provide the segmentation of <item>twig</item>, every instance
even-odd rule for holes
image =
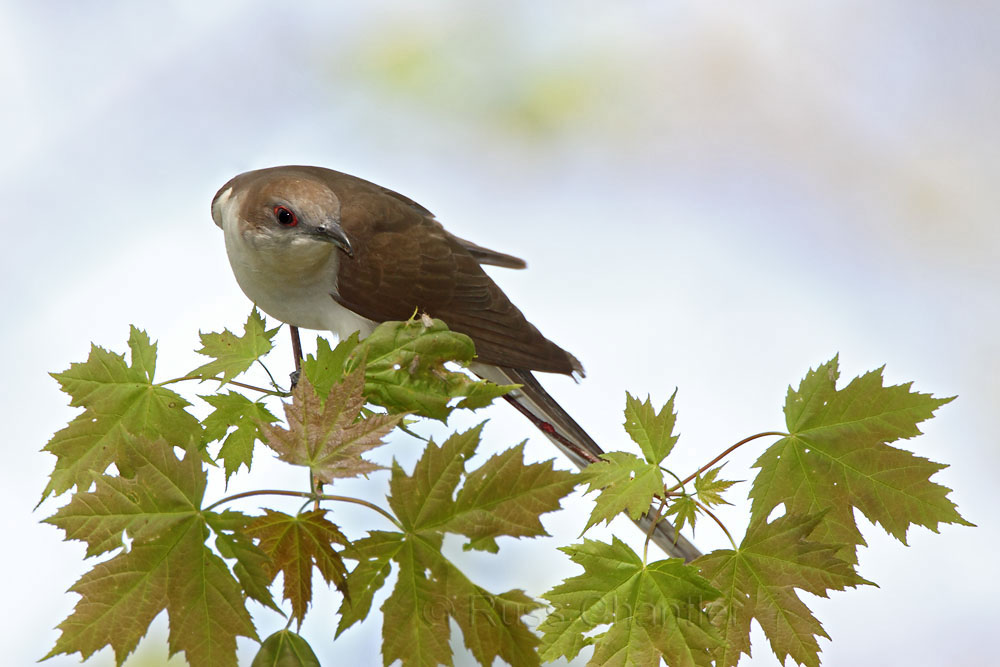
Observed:
[[[320,501],[318,496],[322,493],[323,485],[321,481],[309,470],[310,480],[310,488],[314,496],[314,511],[318,511],[320,508]]]
[[[283,391],[277,383],[274,378],[270,371],[264,363],[261,358],[258,357],[255,362],[258,363],[268,376],[271,382],[273,387],[278,391]]]
[[[682,487],[689,482],[706,471],[731,452],[743,445],[755,439],[771,436],[787,436],[788,434],[780,432],[763,432],[747,437],[731,446],[724,451],[708,463],[676,485],[667,490],[668,493]]]
[[[281,397],[286,397],[290,395],[289,393],[284,391],[267,389],[232,380],[227,381],[222,384],[229,384],[250,390],[270,395]],[[158,383],[154,385],[158,387],[180,382],[197,380],[202,381],[209,381],[214,380],[222,382],[221,378],[215,377],[207,377],[199,375],[193,375],[173,379]]]
[[[364,506],[375,511],[385,517],[396,526],[402,530],[401,525],[395,517],[379,506],[366,500],[344,496],[323,494],[316,494],[308,492],[283,490],[257,490],[238,493],[221,499],[206,507],[203,511],[209,511],[222,504],[239,499],[262,495],[275,495],[307,498],[311,500],[323,501],[344,502]]]
[[[312,498],[313,494],[307,492],[283,490],[257,490],[238,493],[221,499],[204,508],[204,511],[209,511],[222,504],[235,500],[243,498],[261,495],[274,495]]]
[[[403,530],[402,526],[394,516],[382,508],[375,504],[365,500],[351,497],[327,494],[317,494],[317,500],[324,500],[336,502],[342,502],[355,504],[367,507],[377,512],[387,519],[397,527]]]
[[[718,517],[705,505],[694,499],[695,505],[716,522],[723,531],[729,540],[735,551],[738,547],[728,530]]]

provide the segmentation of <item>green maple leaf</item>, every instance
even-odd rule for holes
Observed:
[[[273,578],[270,573],[271,558],[255,544],[247,533],[248,527],[256,518],[234,511],[228,510],[219,514],[208,514],[207,519],[209,524],[217,533],[216,547],[224,558],[237,560],[232,570],[247,596],[278,612],[283,613],[275,603],[269,589]]]
[[[447,368],[444,363],[452,361],[467,364],[475,358],[474,346],[470,337],[449,330],[441,320],[426,321],[422,318],[404,322],[387,322],[380,325],[353,350],[348,368],[353,369],[363,363],[367,366],[365,392],[369,401],[387,408],[391,412],[410,412],[445,422],[453,407],[448,405],[452,399],[461,398],[455,407],[473,409],[486,406],[494,399],[512,390],[515,385],[496,385]]]
[[[386,666],[399,659],[406,665],[452,664],[448,618],[456,620],[466,645],[481,665],[492,665],[497,656],[512,665],[537,665],[537,640],[520,618],[539,606],[518,589],[496,595],[474,584],[440,552],[445,531],[466,535],[474,547],[495,550],[495,538],[502,535],[519,536],[545,535],[538,515],[558,508],[560,499],[574,487],[574,475],[553,469],[550,462],[525,465],[521,445],[495,456],[474,471],[466,471],[465,462],[475,454],[481,432],[481,426],[453,435],[440,445],[429,443],[410,476],[396,463],[391,472],[389,504],[399,520],[401,532],[374,531],[345,550],[344,557],[359,561],[346,579],[351,598],[342,604],[338,634],[368,615],[375,592],[383,585],[394,563],[398,571],[396,584],[383,606],[383,661]]]
[[[714,652],[718,667],[736,666],[742,653],[750,655],[749,633],[752,620],[756,619],[768,637],[772,649],[782,665],[788,655],[798,663],[815,667],[819,666],[817,636],[829,638],[819,623],[795,592],[795,588],[826,598],[828,592],[871,583],[858,576],[852,564],[837,556],[842,545],[805,541],[822,521],[822,516],[785,515],[770,523],[752,523],[738,550],[717,550],[693,562],[717,589],[723,591],[722,598],[712,603],[709,612],[724,641]]]
[[[411,475],[406,475],[398,465],[393,465],[389,502],[407,533],[392,559],[401,566],[396,588],[383,607],[386,626],[394,630],[383,633],[383,661],[387,665],[397,658],[404,658],[404,664],[436,664],[436,660],[451,663],[446,616],[456,619],[466,644],[481,664],[490,665],[497,656],[512,664],[538,664],[535,649],[538,641],[519,618],[538,606],[518,590],[496,596],[472,584],[440,552],[442,531],[456,532],[471,537],[470,546],[496,551],[495,538],[502,535],[531,536],[546,534],[537,515],[558,509],[560,499],[572,490],[576,476],[552,468],[551,463],[524,464],[522,445],[492,457],[479,468],[467,473],[464,466],[479,444],[482,424],[465,432],[452,435],[440,447],[430,442]],[[427,648],[423,655],[406,657],[407,645]],[[444,620],[413,617],[414,610],[425,616],[435,613]]]
[[[333,386],[343,380],[348,360],[359,343],[359,337],[357,331],[345,339],[339,342],[336,348],[331,349],[328,341],[321,337],[317,337],[317,350],[315,355],[307,355],[302,364],[302,371],[313,386],[317,394],[322,397],[327,396]]]
[[[463,635],[464,644],[482,665],[492,665],[498,657],[506,664],[528,666],[541,664],[536,651],[540,641],[523,623],[511,623],[510,619],[519,619],[543,607],[521,590],[515,589],[496,595],[473,583],[447,559],[438,558],[432,570],[436,579],[443,587],[446,595],[451,602],[451,615],[456,621]]]
[[[689,496],[681,496],[674,500],[667,509],[664,516],[676,516],[674,527],[678,533],[687,524],[694,528],[696,522],[698,507],[693,497]]]
[[[657,414],[648,397],[645,402],[641,402],[626,391],[625,428],[634,442],[638,444],[647,462],[658,466],[670,452],[679,438],[672,433],[676,420],[674,408],[675,392]]]
[[[560,500],[575,488],[578,478],[574,473],[553,468],[552,460],[529,464],[524,463],[524,442],[493,456],[478,468],[467,473],[452,507],[438,519],[440,529],[471,538],[465,548],[486,550],[495,553],[499,550],[494,538],[501,536],[522,537],[547,536],[539,515],[560,509]]]
[[[381,608],[383,615],[382,647],[383,665],[387,667],[398,659],[404,667],[413,665],[422,666],[452,665],[452,652],[450,647],[449,604],[441,589],[427,574],[429,564],[435,560],[434,551],[440,548],[440,541],[427,546],[421,540],[403,540],[393,558],[398,567],[397,583]]]
[[[153,381],[157,356],[156,344],[152,343],[146,332],[138,329],[134,326],[130,326],[130,334],[128,342],[132,364],[131,370],[137,372],[149,383]]]
[[[250,667],[321,667],[318,659],[308,643],[299,635],[289,630],[285,629],[274,633],[264,640]]]
[[[588,665],[618,664],[623,665],[659,665],[662,660],[675,667],[711,664],[710,650],[719,644],[716,633],[702,609],[704,603],[721,595],[696,570],[679,559],[668,559],[644,565],[641,558],[616,537],[612,544],[588,540],[582,544],[560,548],[584,569],[584,573],[568,579],[545,594],[554,609],[538,628],[542,635],[541,658],[552,661],[561,656],[571,660],[586,646],[594,644],[595,652]],[[604,634],[590,636],[591,631],[604,623],[611,626]]]
[[[177,466],[170,446],[163,440],[151,441],[126,435],[121,452],[122,461],[131,469],[137,464],[142,466],[142,474],[131,477],[103,475],[96,478],[95,490],[91,492],[77,492],[68,503],[45,521],[65,530],[66,538],[87,542],[87,558],[123,547],[122,535],[127,532],[133,540],[141,543],[155,537],[197,511],[197,505],[204,491],[204,472],[187,457],[184,467]]]
[[[479,445],[483,423],[465,432],[452,435],[439,447],[431,441],[416,465],[412,476],[406,476],[398,466],[394,466],[390,487],[390,504],[403,526],[415,532],[434,530],[461,534],[470,538],[468,548],[481,549],[496,553],[498,549],[494,538],[501,536],[530,537],[547,535],[539,519],[541,514],[559,509],[561,499],[575,487],[577,476],[567,471],[554,469],[551,462],[525,464],[523,458],[524,443],[493,456],[476,470],[466,472],[465,463]],[[455,491],[461,478],[464,482],[456,497]]]
[[[344,558],[359,561],[354,569],[348,573],[346,580],[348,593],[343,599],[339,610],[340,618],[335,637],[339,637],[341,633],[354,624],[366,618],[370,610],[374,595],[383,585],[391,570],[391,562],[403,545],[404,536],[402,533],[383,531],[370,531],[369,536],[350,543],[341,554]]]
[[[267,330],[263,318],[255,307],[247,319],[242,336],[237,336],[227,329],[220,333],[199,333],[203,347],[195,352],[214,358],[213,360],[191,371],[189,375],[200,376],[206,379],[218,379],[224,384],[244,372],[259,358],[267,354],[272,348],[271,340],[280,327]],[[216,378],[221,372],[222,378]]]
[[[400,659],[403,665],[452,665],[448,619],[453,618],[461,628],[465,645],[481,665],[492,665],[498,656],[508,664],[530,666],[539,664],[536,648],[538,640],[519,619],[541,606],[517,589],[495,596],[470,581],[440,553],[441,539],[410,539],[403,540],[392,559],[399,565],[397,585],[383,605],[383,664],[388,665]]]
[[[610,452],[601,455],[601,461],[590,465],[578,474],[578,480],[589,484],[588,492],[600,491],[591,515],[583,532],[602,521],[609,521],[622,512],[627,512],[631,518],[636,519],[649,510],[653,498],[665,491],[661,470],[657,464],[649,463],[632,454],[624,452]]]
[[[255,442],[263,437],[260,424],[277,421],[277,417],[272,414],[263,403],[250,400],[241,394],[233,392],[225,394],[199,396],[215,409],[202,422],[204,426],[203,445],[218,440],[224,440],[218,456],[223,459],[227,483],[230,476],[236,472],[241,465],[250,470]]]
[[[347,540],[336,525],[326,519],[322,510],[303,513],[293,516],[270,510],[265,510],[265,515],[257,518],[248,526],[247,534],[259,540],[259,547],[271,560],[268,570],[271,582],[280,573],[284,574],[284,598],[292,603],[292,617],[302,622],[312,597],[312,571],[315,566],[325,581],[334,585],[341,591],[346,591],[346,569],[340,554],[332,548],[334,544],[346,545]]]
[[[43,499],[52,494],[60,495],[74,486],[83,489],[88,488],[94,477],[103,473],[114,462],[123,474],[130,474],[128,463],[121,454],[129,433],[154,439],[162,437],[184,448],[201,437],[201,427],[196,419],[184,409],[190,404],[175,393],[153,383],[157,346],[151,343],[146,333],[131,326],[129,341],[132,365],[125,363],[125,357],[93,345],[86,363],[74,363],[64,372],[51,374],[71,397],[70,405],[86,409],[55,435],[43,449],[56,455],[57,461],[43,495]]]
[[[887,532],[905,544],[907,528],[914,523],[936,531],[939,523],[967,523],[946,496],[951,490],[928,479],[945,466],[888,445],[901,438],[909,438],[920,434],[917,424],[931,417],[936,409],[950,400],[910,391],[911,384],[883,387],[881,369],[864,374],[837,391],[835,384],[839,375],[836,357],[808,374],[797,391],[789,388],[785,409],[788,435],[767,449],[753,465],[761,469],[751,488],[752,520],[762,520],[779,504],[784,504],[787,513],[814,514],[825,512],[814,539],[845,544],[843,557],[854,558],[855,546],[865,544],[855,521],[853,508],[859,508],[870,521],[882,525]]]
[[[144,635],[153,619],[165,608],[169,619],[168,643],[171,655],[182,650],[192,666],[235,666],[236,635],[258,639],[244,604],[243,592],[224,562],[204,545],[212,515],[200,509],[207,479],[199,457],[190,452],[180,461],[166,442],[127,437],[120,453],[123,464],[134,471],[134,477],[97,476],[93,491],[79,492],[48,521],[65,530],[67,538],[86,541],[89,553],[101,553],[121,543],[124,530],[132,537],[132,547],[95,566],[69,589],[82,596],[71,615],[58,626],[62,632],[49,656],[79,652],[84,659],[107,645],[114,650],[117,664],[122,664]]]
[[[324,402],[315,392],[307,377],[302,377],[292,393],[293,402],[284,404],[285,413],[289,428],[266,424],[260,424],[268,445],[277,452],[281,460],[297,465],[308,466],[317,479],[329,483],[334,479],[364,475],[382,468],[362,457],[362,453],[384,444],[383,439],[402,419],[404,415],[377,415],[359,419],[365,400],[363,394],[365,368],[360,367],[332,387]]]
[[[428,525],[433,527],[441,518],[450,516],[454,505],[454,494],[465,471],[465,463],[475,452],[479,444],[483,423],[465,432],[452,434],[440,447],[432,442],[428,443],[423,454],[416,464],[412,475],[407,476],[398,464],[394,464],[390,484],[389,504],[405,529],[415,530]]]
[[[694,481],[695,490],[698,497],[701,502],[709,506],[723,504],[732,504],[722,498],[721,493],[737,483],[736,481],[716,479],[723,466],[719,466],[708,471],[702,475],[698,475]]]

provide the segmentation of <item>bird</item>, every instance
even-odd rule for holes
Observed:
[[[584,377],[583,365],[571,354],[544,336],[517,308],[482,266],[526,269],[523,259],[483,247],[449,233],[428,209],[402,194],[355,176],[316,166],[280,166],[248,171],[232,178],[217,191],[211,206],[212,219],[223,231],[227,255],[239,287],[256,306],[275,319],[295,327],[332,332],[343,338],[357,332],[364,338],[381,322],[408,320],[416,311],[444,321],[449,328],[472,338],[477,356],[468,369],[480,377],[495,383],[521,385],[508,396],[580,469],[599,459],[603,450],[542,386],[533,373],[542,372]],[[652,532],[652,539],[670,556],[693,561],[701,552],[662,518]],[[652,509],[635,522],[648,532],[655,514]]]

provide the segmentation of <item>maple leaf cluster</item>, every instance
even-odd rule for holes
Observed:
[[[155,617],[165,609],[171,621],[168,639],[171,652],[184,651],[190,664],[235,665],[236,636],[258,638],[244,601],[244,590],[224,560],[206,545],[206,533],[219,516],[201,509],[207,478],[199,448],[204,427],[186,409],[190,404],[172,391],[153,382],[157,350],[146,334],[132,327],[129,342],[131,365],[123,357],[94,346],[87,361],[55,376],[73,404],[85,410],[45,446],[58,460],[42,498],[77,487],[70,501],[46,521],[64,530],[68,539],[84,541],[90,558],[114,551],[118,553],[96,565],[69,589],[82,596],[71,615],[58,626],[63,631],[49,655],[78,652],[85,658],[110,645],[119,664],[134,650]],[[124,535],[131,539],[131,548],[124,549]],[[118,475],[107,472],[113,463]],[[252,543],[241,546],[253,552]]]
[[[418,416],[445,421],[454,409],[481,407],[514,388],[477,380],[456,367],[474,360],[472,341],[433,319],[385,323],[363,341],[352,335],[333,348],[321,338],[292,391],[235,381],[271,350],[275,332],[254,309],[241,333],[201,333],[202,353],[212,360],[178,379],[155,382],[157,347],[134,326],[128,340],[129,358],[93,345],[87,360],[53,376],[81,412],[44,447],[57,459],[41,501],[69,494],[69,500],[46,520],[85,545],[96,564],[69,589],[80,597],[49,655],[79,653],[84,659],[109,646],[121,665],[136,648],[155,616],[167,611],[169,649],[196,666],[235,666],[238,636],[261,642],[254,665],[319,665],[307,641],[288,626],[306,618],[318,578],[342,594],[336,637],[369,616],[381,590],[381,601],[383,665],[452,665],[452,620],[466,647],[479,664],[536,665],[593,649],[588,664],[730,666],[750,651],[750,625],[759,622],[777,659],[818,666],[823,627],[797,592],[823,595],[870,583],[857,572],[857,549],[864,544],[854,509],[904,543],[911,525],[967,524],[932,475],[944,467],[891,445],[920,433],[917,426],[948,400],[914,392],[909,385],[883,387],[881,369],[863,375],[837,390],[838,359],[812,369],[784,401],[785,427],[753,465],[760,471],[750,485],[750,524],[740,541],[691,561],[648,558],[648,536],[641,554],[616,536],[609,543],[590,539],[560,548],[582,572],[566,578],[537,600],[518,588],[495,594],[470,579],[442,550],[446,534],[461,536],[467,549],[498,553],[501,539],[547,536],[540,516],[555,511],[579,483],[595,496],[593,509],[581,532],[620,515],[674,518],[677,530],[716,517],[712,510],[736,482],[720,478],[718,458],[682,480],[666,464],[677,443],[675,394],[660,408],[627,394],[624,426],[636,451],[610,451],[579,474],[525,460],[525,442],[493,454],[475,468],[469,464],[481,447],[482,425],[426,445],[412,471],[377,464],[367,456],[397,429],[408,430]],[[301,490],[259,490],[206,502],[209,472],[217,468],[225,481],[251,467],[264,446],[285,463],[308,468],[309,487]],[[336,521],[335,507],[344,501],[366,506],[390,526],[353,539]],[[387,476],[385,505],[328,493],[343,478]],[[266,507],[256,516],[222,507],[251,495],[257,501],[267,494],[299,497],[304,507],[294,515]],[[200,395],[209,412],[200,421],[170,384],[218,381],[217,391]],[[283,616],[282,629],[261,640],[248,608],[250,600]],[[537,628],[524,620],[548,608]]]
[[[777,659],[812,666],[820,665],[818,637],[830,638],[795,590],[826,597],[832,592],[872,583],[857,573],[857,547],[865,544],[853,515],[855,508],[904,543],[908,527],[917,524],[935,531],[942,522],[969,525],[946,496],[950,490],[929,480],[942,466],[888,444],[921,434],[917,426],[950,400],[911,391],[911,384],[883,387],[881,369],[863,375],[837,390],[838,358],[808,372],[798,389],[789,388],[784,410],[787,433],[764,433],[781,436],[753,465],[761,470],[751,485],[751,521],[739,545],[711,552],[686,565],[675,559],[648,563],[617,538],[612,545],[589,541],[563,550],[586,571],[544,594],[557,610],[543,624],[542,656],[573,658],[586,644],[596,646],[590,664],[649,664],[734,666],[750,649],[751,621],[759,622]],[[708,466],[676,484],[665,484],[662,463],[677,442],[672,396],[658,414],[650,404],[626,395],[625,428],[643,455],[610,451],[579,475],[598,494],[588,527],[624,512],[636,518],[658,497],[666,515],[677,516],[677,529],[703,515],[716,519],[710,507],[725,502],[721,495],[736,482],[717,478],[721,468]],[[593,629],[610,623],[610,630],[594,635]],[[785,513],[771,520],[779,505]],[[683,490],[693,480],[693,494]]]
[[[411,413],[444,420],[454,408],[482,406],[508,390],[445,367],[446,361],[469,361],[473,354],[468,338],[448,331],[440,322],[389,323],[363,342],[352,336],[333,350],[322,340],[315,355],[305,360],[303,376],[291,392],[261,389],[265,397],[253,400],[235,390],[221,391],[271,350],[276,329],[268,329],[255,309],[240,336],[229,332],[202,334],[202,353],[214,359],[175,381],[155,382],[156,346],[145,333],[133,327],[128,341],[130,358],[93,346],[88,360],[54,376],[82,412],[45,447],[57,460],[42,500],[75,489],[67,503],[46,520],[87,545],[87,557],[106,557],[70,588],[81,597],[49,656],[78,652],[84,659],[109,646],[120,665],[134,650],[156,615],[168,612],[170,653],[183,652],[190,665],[235,666],[237,636],[260,640],[246,605],[250,599],[283,614],[270,589],[280,574],[291,619],[301,623],[312,600],[313,572],[344,593],[343,630],[378,589],[371,585],[350,596],[367,570],[363,565],[349,573],[344,558],[370,552],[419,579],[413,544],[442,579],[434,598],[489,605],[492,618],[463,627],[481,655],[533,653],[537,641],[519,618],[539,606],[519,590],[495,595],[471,582],[439,552],[444,531],[467,535],[475,548],[496,550],[495,537],[545,535],[537,516],[558,508],[560,499],[573,488],[572,475],[545,464],[525,464],[520,449],[508,450],[467,475],[462,465],[479,444],[478,429],[439,449],[431,443],[419,466],[443,466],[453,473],[427,490],[420,486],[387,499],[400,518],[382,510],[402,533],[375,533],[352,544],[324,509],[288,514],[268,509],[259,517],[205,503],[208,461],[219,460],[227,480],[242,468],[251,469],[256,446],[263,442],[283,461],[308,468],[316,487],[307,492],[284,492],[323,502],[322,486],[343,478],[369,475],[382,468],[364,457]],[[258,660],[294,659],[296,664],[319,664],[302,638],[285,629],[263,640]],[[181,380],[218,380],[220,391],[200,396],[212,410],[201,422],[188,411],[191,403],[166,386]],[[464,479],[458,504],[432,502],[421,494],[440,493],[447,478],[455,484]],[[263,400],[288,395],[283,427]],[[381,553],[371,547],[384,535],[395,535],[391,550]],[[406,484],[397,465],[391,471],[392,484]],[[365,403],[390,408],[389,413],[374,413]],[[405,600],[405,590],[398,585],[392,601]],[[507,648],[508,638],[517,637],[524,647]],[[419,505],[425,512],[418,518],[406,513]],[[504,500],[496,501],[497,484],[504,485]],[[406,604],[427,604],[422,596]],[[497,636],[494,621],[505,623]]]

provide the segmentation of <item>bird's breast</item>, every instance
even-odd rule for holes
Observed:
[[[302,328],[333,331],[343,338],[357,330],[365,337],[374,327],[373,323],[338,304],[333,297],[337,292],[337,274],[340,258],[338,249],[330,244],[298,238],[291,239],[279,237],[238,224],[240,220],[224,220],[223,226],[227,252],[236,279],[244,293],[265,313],[285,323]]]

